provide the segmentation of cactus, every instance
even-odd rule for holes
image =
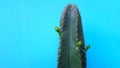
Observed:
[[[60,37],[60,45],[58,53],[58,68],[86,68],[86,50],[90,48],[90,46],[89,46],[85,48],[83,34],[81,19],[79,12],[76,6],[77,5],[70,4],[66,6],[62,14],[60,22],[60,29],[57,27],[54,29],[59,33]]]

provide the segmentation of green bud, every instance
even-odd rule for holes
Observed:
[[[56,32],[58,32],[59,35],[61,35],[61,31],[60,31],[59,27],[56,26],[55,28]]]
[[[55,27],[55,29],[58,33],[59,32],[59,28],[57,27]]]
[[[82,41],[78,41],[80,42],[77,42],[77,47],[78,45],[79,49],[82,44]]]
[[[86,49],[86,51],[90,48],[90,44],[88,45],[87,45],[85,49]]]

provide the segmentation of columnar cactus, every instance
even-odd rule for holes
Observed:
[[[71,4],[70,4],[66,6],[62,14],[60,22],[60,28],[56,27],[55,30],[59,33],[60,37],[60,44],[58,56],[58,68],[86,68],[86,52],[88,48],[89,50],[90,46],[87,46],[85,49],[83,34],[81,19],[79,12],[76,6]]]

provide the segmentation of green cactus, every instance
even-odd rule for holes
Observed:
[[[58,68],[86,68],[86,51],[89,47],[89,46],[85,48],[83,34],[81,19],[79,12],[76,6],[71,4],[67,5],[62,14],[60,22],[60,30],[57,26],[55,29],[61,36],[60,37],[60,45],[58,55]]]

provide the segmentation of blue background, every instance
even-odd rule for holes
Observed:
[[[58,25],[59,25],[59,21],[60,19],[61,13],[66,5],[69,3],[76,4],[78,7],[80,11],[82,18],[84,34],[85,42],[87,44],[91,44],[91,48],[90,49],[87,53],[87,68],[120,68],[120,17],[120,1],[118,0],[0,0],[0,68],[57,68],[57,54],[59,43],[59,38],[58,34],[54,31],[54,27]]]

